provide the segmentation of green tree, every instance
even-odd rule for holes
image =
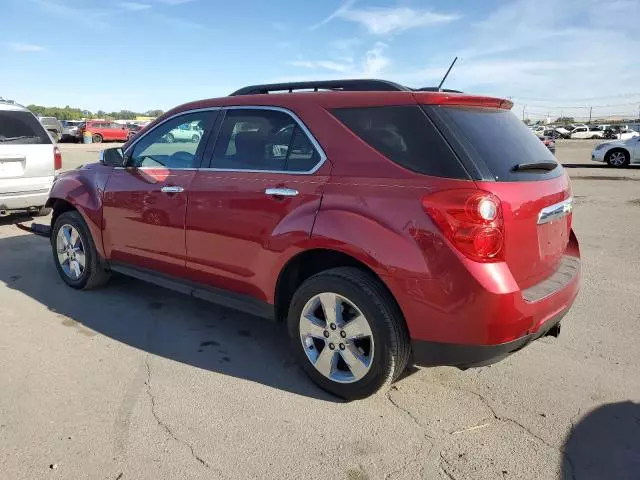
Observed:
[[[561,116],[556,119],[555,123],[560,123],[564,124],[569,123],[574,123],[574,117],[569,117]]]

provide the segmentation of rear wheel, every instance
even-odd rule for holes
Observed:
[[[174,143],[175,139],[175,137],[170,133],[169,133],[164,136],[165,143]]]
[[[198,143],[198,142],[200,138],[199,136],[194,134],[192,137],[192,143]]]
[[[617,167],[622,167],[628,165],[630,162],[630,157],[629,153],[624,150],[613,150],[607,153],[605,160],[610,166]]]
[[[33,212],[32,215],[38,217],[46,216],[50,214],[52,210],[53,209],[49,208],[42,206]]]
[[[394,301],[378,280],[368,273],[353,267],[341,267],[322,272],[306,280],[297,290],[292,300],[287,321],[290,339],[294,354],[305,371],[318,386],[331,393],[349,400],[364,398],[375,393],[395,380],[405,369],[410,357],[410,343],[403,317]]]
[[[102,135],[98,134],[94,134],[93,136],[92,134],[92,142],[95,143],[101,143],[103,142],[103,138]]]
[[[80,214],[76,211],[68,211],[61,214],[55,221],[51,234],[52,251],[55,264],[61,278],[71,287],[77,289],[89,289],[97,287],[107,282],[111,274],[103,268],[88,228]]]
[[[596,135],[594,135],[588,138],[593,139],[595,139],[602,138]]]

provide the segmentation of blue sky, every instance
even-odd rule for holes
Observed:
[[[513,98],[518,113],[535,119],[547,113],[586,116],[586,106],[594,105],[594,114],[637,112],[640,101],[640,36],[638,32],[640,0],[343,0],[304,1],[152,0],[88,2],[84,0],[3,0],[0,36],[0,95],[26,104],[69,105],[95,110],[168,108],[189,100],[225,95],[246,84],[293,80],[363,77],[387,78],[414,87],[436,84],[455,55],[461,57],[446,85],[451,88]]]

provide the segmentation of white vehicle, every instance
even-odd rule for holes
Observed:
[[[575,128],[571,132],[571,139],[593,139],[604,138],[604,130],[599,126],[580,126]]]
[[[172,143],[178,141],[198,143],[202,134],[202,130],[197,123],[186,123],[181,125],[167,133],[164,137],[164,140],[168,143]]]
[[[605,162],[614,167],[623,167],[635,163],[640,163],[640,135],[627,140],[616,140],[599,144],[592,152],[591,161]]]
[[[640,136],[640,133],[632,129],[625,125],[619,128],[614,130],[615,135],[616,139],[621,140],[627,140],[636,137]]]
[[[31,112],[21,105],[0,101],[0,217],[12,211],[29,211],[39,216],[49,214],[49,209],[44,208],[57,171],[61,169],[62,163],[60,151],[53,143],[52,139],[43,126]]]

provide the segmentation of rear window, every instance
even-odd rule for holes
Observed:
[[[51,139],[43,127],[32,113],[24,111],[0,111],[0,144],[52,144]]]
[[[510,110],[487,108],[477,108],[446,106],[429,106],[424,109],[436,122],[455,149],[469,158],[481,172],[489,178],[499,181],[532,181],[553,178],[562,174],[562,168],[556,168],[550,171],[539,170],[531,171],[513,171],[516,165],[550,162],[557,162],[554,155],[548,149]]]
[[[419,106],[391,106],[356,108],[344,108],[332,110],[332,114],[364,141],[390,160],[412,171],[427,175],[451,178],[469,178],[467,173],[445,140]]]

